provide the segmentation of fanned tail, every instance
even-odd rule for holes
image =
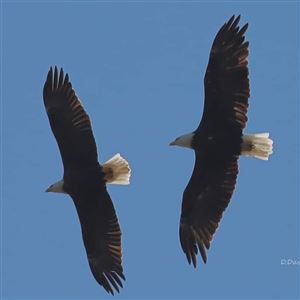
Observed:
[[[102,169],[105,174],[105,177],[106,183],[113,184],[128,185],[130,182],[131,170],[128,162],[118,153],[117,154],[103,164]]]
[[[269,156],[273,153],[273,143],[272,139],[269,138],[269,133],[257,133],[259,134],[243,135],[242,140],[242,149],[241,154],[247,156],[251,156],[260,159],[264,160],[268,160]]]

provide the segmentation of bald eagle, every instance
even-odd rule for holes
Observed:
[[[239,25],[240,17],[232,16],[221,28],[214,39],[204,80],[205,92],[204,108],[201,121],[197,129],[191,133],[181,136],[169,144],[176,145],[193,149],[195,153],[195,164],[190,180],[183,193],[183,198],[179,232],[181,246],[189,262],[196,267],[197,263],[196,255],[199,251],[205,264],[207,260],[206,250],[210,248],[211,241],[224,212],[228,205],[234,190],[238,173],[238,160],[240,155],[252,156],[266,161],[272,152],[272,141],[269,137],[269,133],[254,134],[248,135],[242,133],[246,125],[249,93],[248,64],[248,48],[249,44],[245,39],[244,35],[249,24],[244,25],[240,30]]]
[[[90,268],[95,279],[109,293],[114,294],[114,289],[119,292],[119,287],[123,287],[121,279],[125,280],[122,265],[121,238],[121,231],[113,204],[106,188],[106,183],[129,184],[130,168],[127,161],[118,154],[102,165],[98,161],[97,151],[90,120],[72,86],[67,73],[65,76],[62,68],[59,74],[56,66],[53,73],[51,66],[44,86],[43,95],[45,108],[48,116],[51,128],[59,147],[64,169],[63,179],[50,186],[46,191],[48,192],[65,193],[70,195],[75,205],[81,225],[82,236]]]

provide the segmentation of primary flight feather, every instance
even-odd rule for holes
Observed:
[[[247,135],[243,134],[247,119],[248,99],[250,95],[248,72],[248,50],[249,44],[245,39],[244,34],[247,30],[248,24],[239,29],[240,15],[236,19],[233,15],[221,28],[214,39],[204,80],[205,92],[204,108],[201,121],[197,129],[191,133],[181,136],[169,144],[192,148],[195,152],[195,163],[193,172],[189,182],[183,194],[183,198],[179,232],[181,245],[189,263],[193,263],[196,268],[197,261],[196,256],[199,251],[205,264],[207,260],[206,251],[210,246],[214,234],[225,210],[228,205],[234,190],[238,173],[238,159],[241,154],[267,160],[272,151],[272,141],[267,133]]]
[[[96,280],[108,292],[114,295],[114,290],[119,292],[119,288],[123,287],[122,282],[125,278],[122,265],[121,236],[121,231],[113,204],[106,188],[106,183],[129,184],[130,168],[126,160],[118,154],[101,166],[98,161],[97,151],[90,120],[72,86],[67,73],[65,76],[62,68],[59,73],[56,66],[53,73],[52,66],[48,73],[43,92],[44,103],[52,131],[58,144],[64,168],[63,179],[50,186],[46,191],[69,194],[74,202],[81,226],[82,236],[90,268]]]

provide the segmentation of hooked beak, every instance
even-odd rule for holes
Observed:
[[[48,188],[44,191],[46,192],[50,192],[50,188]]]
[[[169,145],[172,146],[176,145],[176,141],[175,140],[171,142],[170,141]]]

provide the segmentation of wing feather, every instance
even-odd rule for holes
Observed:
[[[205,247],[208,250],[214,235],[225,210],[228,205],[234,190],[238,173],[237,157],[233,157],[229,160],[220,161],[217,163],[210,163],[210,169],[206,168],[201,155],[196,155],[196,161],[193,173],[188,185],[184,191],[180,224],[180,239],[182,248],[186,255],[189,263],[193,257],[197,254],[195,247],[197,246],[204,262],[206,263],[207,259]],[[197,263],[193,263],[195,267]]]
[[[247,119],[248,99],[250,95],[248,72],[248,66],[249,42],[244,42],[245,39],[244,34],[248,27],[248,23],[239,29],[238,24],[241,16],[234,18],[234,15],[228,22],[224,24],[215,37],[211,50],[208,64],[204,80],[205,90],[205,99],[202,119],[199,128],[204,124],[209,127],[210,131],[227,131],[231,133],[235,131],[238,136],[246,125]],[[232,131],[227,129],[232,127]]]
[[[81,225],[83,239],[87,254],[89,264],[93,275],[97,282],[109,293],[114,294],[114,291],[119,292],[119,287],[123,287],[121,279],[125,280],[125,277],[123,273],[122,262],[121,237],[121,232],[120,228],[113,204],[109,195],[105,189],[98,193],[73,197]]]
[[[97,152],[95,140],[93,134],[90,120],[74,90],[71,83],[70,83],[68,74],[64,75],[63,69],[60,70],[59,75],[56,65],[53,73],[52,66],[48,73],[43,92],[44,103],[49,120],[51,128],[58,144],[65,169],[71,166],[75,166],[78,167],[83,166],[87,167],[96,166],[98,162]]]

